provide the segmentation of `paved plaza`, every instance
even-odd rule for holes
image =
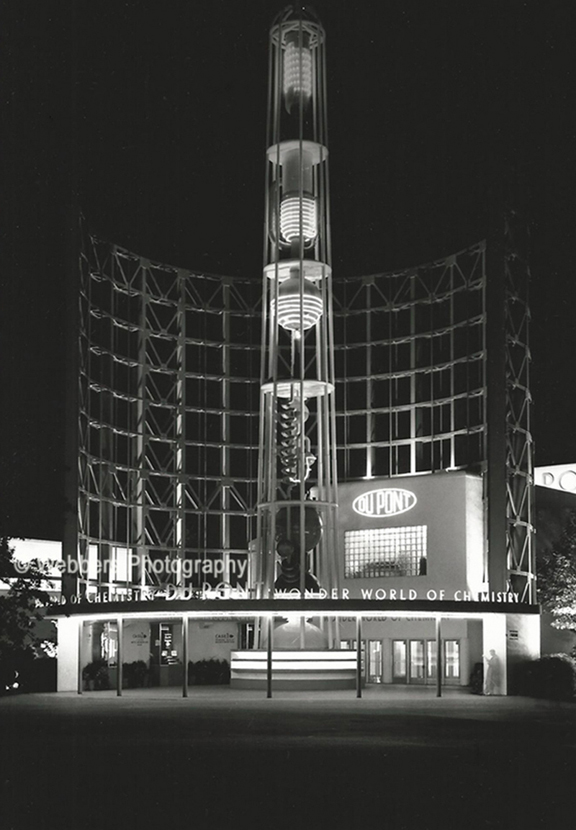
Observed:
[[[395,830],[406,828],[542,828],[546,830],[573,826],[576,809],[573,787],[576,780],[576,705],[523,698],[484,698],[454,689],[438,700],[430,689],[367,688],[361,701],[352,692],[312,693],[279,693],[270,701],[260,692],[238,692],[225,687],[194,687],[184,700],[177,689],[126,690],[120,699],[110,692],[23,695],[0,699],[0,827],[4,830],[68,828],[211,828],[229,830],[238,826],[271,830],[380,827]]]

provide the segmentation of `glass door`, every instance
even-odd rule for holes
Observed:
[[[393,650],[393,670],[392,672],[393,682],[400,683],[407,683],[407,644],[405,640],[394,640],[392,644]]]
[[[425,682],[425,653],[423,640],[409,640],[409,683],[422,684]]]
[[[437,645],[435,640],[428,640],[426,643],[426,683],[432,684],[436,682],[437,674]]]
[[[457,640],[446,640],[444,643],[444,677],[448,683],[453,682],[457,682],[460,678],[460,642]]]
[[[393,682],[401,683],[434,685],[437,681],[438,666],[437,655],[437,645],[435,640],[395,640],[392,645],[393,671]],[[444,640],[442,644],[442,683],[457,684],[460,678],[460,640]],[[370,672],[372,672],[372,645],[373,641],[369,641],[370,653]]]
[[[383,682],[383,662],[382,641],[378,640],[368,640],[368,673],[367,682],[379,684]]]

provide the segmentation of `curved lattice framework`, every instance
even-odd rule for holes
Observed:
[[[337,421],[340,455],[338,468],[342,479],[405,475],[475,467],[480,470],[486,460],[486,355],[486,283],[485,246],[484,242],[451,257],[419,268],[335,282],[335,296],[341,303],[335,307],[336,371],[338,379]]]
[[[118,595],[132,588],[168,584],[191,587],[236,580],[244,572],[250,520],[255,499],[259,362],[259,348],[251,345],[252,322],[259,300],[257,286],[245,281],[190,272],[151,262],[117,247],[86,239],[81,260],[79,402],[79,499],[78,554],[82,563],[82,582],[89,592],[108,585]]]
[[[251,281],[199,274],[153,263],[117,247],[87,237],[81,257],[79,380],[78,554],[82,564],[81,585],[90,590],[112,588],[116,594],[143,585],[162,585],[165,573],[149,564],[169,557],[174,569],[168,582],[197,586],[236,579],[252,538],[256,500],[260,370],[261,284]],[[484,473],[488,505],[486,575],[494,591],[508,584],[527,601],[535,601],[532,541],[532,440],[530,434],[528,268],[512,222],[508,220],[501,250],[491,257],[483,242],[431,265],[366,277],[334,280],[334,312],[338,449],[340,479],[404,475],[465,468]],[[200,564],[188,579],[183,560]],[[289,346],[279,350],[288,368],[291,359]]]

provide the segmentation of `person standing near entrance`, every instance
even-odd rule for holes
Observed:
[[[500,666],[499,659],[494,649],[491,649],[489,657],[485,657],[486,663],[486,668],[484,686],[484,695],[492,695],[498,693],[500,678]]]

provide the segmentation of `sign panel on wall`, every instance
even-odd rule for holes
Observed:
[[[412,492],[401,488],[380,488],[382,489],[373,490],[363,494],[354,499],[352,506],[354,511],[360,515],[370,517],[380,517],[395,516],[399,514],[404,513],[411,509],[416,505],[417,501],[416,495]]]

